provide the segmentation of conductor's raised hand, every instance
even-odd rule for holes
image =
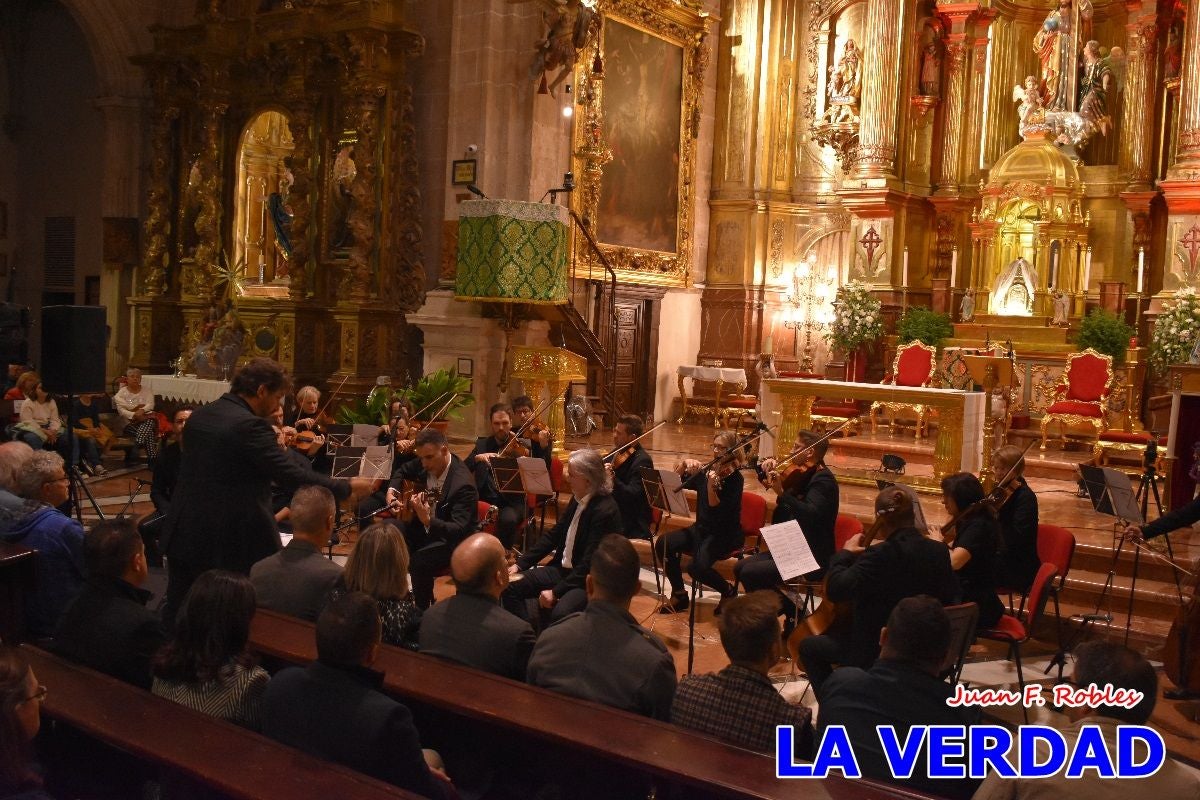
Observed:
[[[382,485],[382,480],[362,477],[349,478],[351,492],[351,496],[359,498],[369,495]]]

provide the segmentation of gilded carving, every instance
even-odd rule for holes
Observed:
[[[716,227],[716,245],[713,263],[713,274],[709,276],[708,281],[735,279],[741,252],[741,228],[740,223],[733,221],[722,221]]]
[[[782,275],[783,267],[784,234],[785,228],[784,221],[778,219],[771,222],[770,247],[769,263],[772,278],[778,278]]]
[[[316,228],[312,225],[313,155],[312,127],[313,123],[313,100],[301,94],[290,103],[290,125],[294,146],[290,166],[293,178],[290,199],[292,218],[291,227],[292,263],[289,270],[289,295],[295,299],[302,299],[306,296],[310,271],[315,270],[314,248]]]
[[[380,294],[391,305],[407,312],[415,311],[424,304],[426,271],[421,255],[421,198],[418,177],[418,152],[411,86],[406,86],[392,92],[391,112],[392,118],[393,166],[389,174],[402,176],[402,180],[389,180],[389,217],[396,221],[387,227],[384,273]]]

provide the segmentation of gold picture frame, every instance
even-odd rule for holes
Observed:
[[[709,58],[707,12],[668,0],[613,0],[604,5],[599,34],[581,53],[576,73],[576,112],[573,136],[573,169],[579,181],[571,200],[573,210],[590,223],[602,250],[621,282],[648,286],[687,287],[694,243],[692,235],[702,83]],[[579,276],[603,279],[604,267],[577,234],[572,242]],[[678,130],[678,138],[663,135],[663,130]]]

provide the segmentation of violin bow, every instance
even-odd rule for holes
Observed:
[[[314,423],[319,424],[319,420],[321,417],[328,409],[337,396],[340,391],[344,386],[350,375],[346,375],[335,390],[331,394],[325,405],[320,408],[314,417]]]
[[[674,492],[679,492],[688,487],[688,484],[698,476],[704,474],[716,464],[738,450],[746,447],[758,440],[768,433],[770,429],[764,426],[761,430],[753,430],[742,439],[736,441],[731,445],[727,446],[723,452],[713,458],[685,480],[679,486],[674,488]]]
[[[437,403],[441,402],[449,394],[452,401],[457,394],[457,392],[449,391],[451,392],[445,392],[412,414],[410,419],[416,421],[418,416],[423,413]],[[435,420],[437,415],[434,415]]]
[[[631,448],[636,444],[659,428],[666,424],[669,420],[664,420],[643,433],[634,439],[618,448],[614,448],[611,452],[603,457],[602,461],[607,463],[622,451]]]
[[[554,398],[549,398],[540,404],[528,421],[523,424],[511,437],[496,455],[502,458],[512,444],[517,441],[525,432],[551,404]]]
[[[812,450],[818,445],[828,440],[835,434],[847,427],[854,419],[848,417],[845,421],[810,444],[781,460],[776,463],[774,469],[776,472],[780,467],[784,466]]]

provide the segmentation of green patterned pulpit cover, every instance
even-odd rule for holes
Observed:
[[[567,209],[559,205],[501,200],[470,200],[460,204],[459,235],[455,291],[456,299],[501,302],[560,304],[567,302]]]

